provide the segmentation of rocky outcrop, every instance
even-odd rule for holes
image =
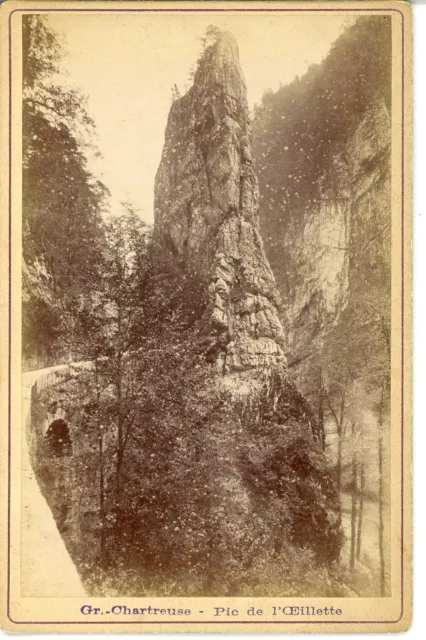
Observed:
[[[285,269],[276,268],[276,276],[284,301],[281,318],[285,331],[285,348],[291,372],[303,394],[317,407],[320,384],[321,354],[324,342],[332,330],[337,326],[360,277],[360,259],[364,264],[365,286],[373,285],[375,261],[387,258],[386,253],[390,246],[390,231],[389,220],[391,179],[390,172],[390,116],[384,101],[376,101],[368,110],[334,163],[333,171],[319,181],[317,203],[290,216],[280,235],[280,250],[285,258]],[[268,220],[265,215],[264,233],[268,234]]]
[[[171,109],[166,130],[164,148],[155,186],[155,231],[160,241],[204,275],[209,293],[209,302],[205,317],[205,333],[218,337],[217,364],[220,369],[231,371],[274,364],[286,367],[283,351],[284,335],[277,311],[279,299],[273,274],[266,258],[259,230],[259,192],[251,154],[251,132],[244,79],[239,62],[236,41],[230,33],[224,32],[206,51],[195,75],[194,85],[185,96],[175,101]]]
[[[255,110],[253,129],[253,155],[260,185],[261,231],[265,247],[283,302],[280,312],[286,342],[284,348],[290,374],[325,428],[331,430],[326,439],[329,446],[335,440],[337,408],[346,405],[346,419],[358,425],[368,422],[362,414],[366,407],[374,414],[381,382],[379,372],[389,368],[388,337],[390,326],[390,141],[392,33],[391,22],[375,16],[362,16],[342,31],[321,63],[309,67],[304,75],[274,92],[267,92]],[[332,459],[336,461],[335,447],[327,446]],[[351,60],[351,65],[342,66],[342,60]],[[364,55],[358,55],[361,41]]]
[[[208,563],[208,593],[224,587],[226,572],[235,575],[229,593],[241,593],[243,577],[270,563],[273,556],[286,557],[286,544],[308,546],[324,563],[337,558],[341,542],[339,501],[335,486],[319,446],[320,438],[310,408],[289,379],[283,350],[286,340],[278,314],[280,301],[274,277],[266,257],[259,228],[259,192],[251,154],[251,132],[245,84],[238,58],[237,44],[231,34],[222,31],[204,53],[195,74],[193,88],[173,103],[166,128],[164,148],[155,183],[155,243],[186,268],[202,277],[208,296],[202,318],[194,330],[192,342],[204,335],[210,342],[205,359],[214,365],[214,373],[208,390],[197,396],[205,404],[213,393],[219,393],[221,408],[210,415],[199,429],[205,450],[202,464],[209,460],[204,491],[210,492],[209,517],[214,529]],[[305,495],[301,504],[292,487],[293,481]]]

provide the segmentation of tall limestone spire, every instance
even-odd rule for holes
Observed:
[[[187,94],[173,103],[168,120],[162,157],[155,182],[155,235],[182,259],[186,260],[205,277],[209,293],[209,301],[205,321],[206,332],[217,338],[216,362],[219,370],[234,371],[274,365],[285,368],[286,364],[282,348],[284,337],[277,311],[279,300],[274,278],[265,254],[259,230],[259,192],[251,154],[251,131],[245,83],[239,61],[238,46],[232,34],[220,31],[215,42],[206,49],[195,74],[193,86]]]

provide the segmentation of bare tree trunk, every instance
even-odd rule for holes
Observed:
[[[105,517],[104,498],[105,494],[104,489],[104,471],[103,448],[103,425],[101,424],[100,403],[100,390],[98,364],[97,358],[95,361],[95,385],[97,396],[97,416],[99,464],[99,504],[100,526],[100,546],[101,564],[104,565],[105,561]]]
[[[121,473],[123,454],[123,445],[124,437],[122,419],[122,356],[121,343],[119,341],[116,366],[116,379],[117,401],[117,438],[116,461],[116,493],[117,507],[120,499],[121,485]],[[119,307],[118,312],[118,337],[121,342],[122,329],[122,323],[121,310]]]
[[[352,457],[351,468],[352,472],[351,511],[351,528],[350,551],[350,570],[353,571],[355,566],[356,538],[357,507],[357,463],[356,454],[354,450],[354,435],[355,427],[352,423]]]
[[[361,557],[362,539],[363,518],[364,512],[364,502],[365,480],[365,470],[364,463],[360,463],[360,492],[358,510],[358,526],[357,530],[356,553],[356,558],[359,562]]]
[[[101,533],[100,546],[101,556],[103,560],[105,556],[105,519],[104,496],[105,495],[104,488],[104,479],[103,456],[103,429],[101,424],[99,427],[99,455],[100,477],[100,511]]]
[[[329,408],[331,412],[336,425],[338,442],[337,443],[336,479],[337,489],[340,495],[341,492],[342,476],[342,455],[344,431],[343,425],[344,421],[347,377],[342,391],[340,406],[339,417],[337,414],[332,405],[328,394],[324,388],[323,391],[324,395],[327,400]]]
[[[378,434],[378,462],[379,484],[379,548],[380,570],[380,586],[381,596],[385,596],[385,565],[384,542],[384,485],[383,462],[383,423],[384,387],[385,383],[383,380],[381,390],[381,395],[379,411]]]
[[[319,375],[319,395],[318,418],[319,438],[321,447],[325,452],[325,440],[324,417],[324,386],[323,381],[322,368],[320,368]]]
[[[116,484],[117,500],[119,500],[121,488],[121,471],[123,455],[123,441],[124,439],[122,419],[122,391],[121,368],[121,361],[118,367],[117,384],[117,433],[117,448],[116,471]]]
[[[338,462],[337,466],[338,470],[338,489],[339,493],[341,492],[342,478],[342,455],[343,443],[344,431],[343,427],[345,412],[346,388],[347,380],[346,376],[343,389],[341,399],[338,429]]]
[[[342,464],[342,440],[340,430],[339,428],[338,433],[338,438],[337,461],[337,489],[340,496],[341,490],[341,486]]]
[[[115,380],[117,395],[117,433],[116,456],[115,483],[115,515],[116,516],[115,525],[116,543],[120,539],[122,524],[121,486],[122,474],[122,468],[124,452],[123,403],[123,374],[122,359],[123,355],[122,346],[122,311],[120,307],[118,309],[118,317],[117,322],[118,328],[117,332],[118,336],[118,350],[116,358],[116,380]]]
[[[123,456],[123,445],[124,437],[122,419],[122,387],[121,354],[119,354],[117,360],[116,384],[117,394],[117,433],[116,456],[115,483],[115,529],[116,543],[120,538],[121,534],[122,522],[121,488],[121,483]]]

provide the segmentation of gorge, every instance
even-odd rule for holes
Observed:
[[[155,182],[155,222],[151,233],[130,209],[123,218],[93,227],[97,263],[87,271],[91,285],[69,288],[62,281],[52,293],[50,265],[43,256],[26,260],[27,309],[38,296],[44,315],[57,297],[66,301],[55,310],[72,328],[74,360],[90,364],[70,368],[46,386],[33,389],[28,442],[36,477],[87,592],[94,595],[249,596],[352,595],[385,591],[385,538],[380,536],[381,576],[373,568],[361,581],[354,575],[355,560],[361,561],[361,537],[350,539],[350,576],[342,565],[344,499],[349,495],[357,516],[360,495],[379,503],[380,526],[384,527],[386,444],[383,434],[388,418],[388,352],[390,224],[390,99],[374,75],[387,71],[379,59],[375,68],[363,58],[353,73],[364,76],[377,90],[365,94],[357,114],[335,89],[336,105],[348,114],[325,142],[324,103],[309,101],[310,94],[329,97],[342,51],[349,57],[356,30],[379,29],[371,16],[345,32],[320,67],[264,99],[251,120],[237,42],[231,33],[211,27],[190,88],[182,97],[175,95],[168,118],[163,151]],[[370,451],[385,461],[379,471]],[[302,155],[308,142],[316,152]]]

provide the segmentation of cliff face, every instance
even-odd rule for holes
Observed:
[[[323,345],[332,330],[338,326],[344,312],[360,284],[374,289],[375,265],[388,258],[390,247],[389,209],[390,205],[390,115],[384,103],[380,101],[370,107],[336,161],[333,173],[327,176],[327,187],[319,190],[317,205],[297,212],[297,216],[290,217],[289,222],[280,235],[281,250],[285,258],[285,270],[276,269],[277,281],[283,297],[282,318],[286,339],[285,351],[288,355],[291,372],[303,394],[316,406],[318,401],[319,375]],[[264,234],[268,234],[268,220],[264,219]]]
[[[259,230],[259,192],[251,154],[251,133],[244,80],[238,59],[238,48],[232,34],[222,33],[216,44],[207,50],[196,73],[192,89],[182,98],[174,102],[168,120],[163,153],[155,184],[155,226],[157,238],[204,276],[209,293],[209,302],[205,317],[205,332],[218,337],[217,364],[225,372],[275,364],[285,367],[283,351],[284,336],[277,312],[279,300],[274,278],[265,254]]]
[[[343,483],[347,481],[346,460],[339,464],[339,447],[334,446],[341,423],[355,425],[374,436],[377,419],[382,420],[384,406],[380,405],[381,390],[385,387],[389,369],[391,217],[390,186],[390,139],[392,35],[390,21],[377,16],[362,16],[343,31],[320,64],[311,66],[304,75],[275,92],[266,93],[255,111],[253,127],[253,155],[260,185],[261,231],[268,257],[283,301],[280,312],[285,338],[284,349],[290,373],[326,432],[327,451],[343,472]],[[342,457],[352,454],[348,434]],[[373,477],[374,461],[372,455],[367,476]]]
[[[43,260],[35,259],[33,264],[23,261],[22,278],[22,284],[23,320],[22,325],[23,347],[22,353],[23,357],[23,369],[33,369],[50,363],[62,355],[58,345],[60,317],[59,306],[55,301],[52,278]],[[40,332],[40,326],[44,328]]]

